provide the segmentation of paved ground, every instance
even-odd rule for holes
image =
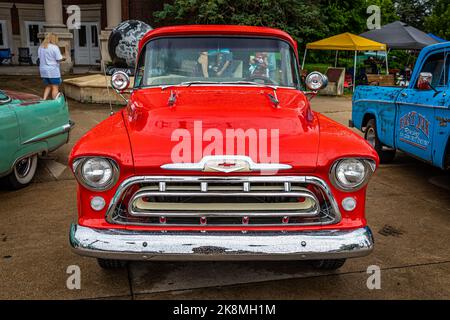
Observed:
[[[124,271],[106,272],[97,267],[95,260],[77,256],[70,251],[67,239],[69,223],[76,219],[76,183],[66,166],[68,153],[72,145],[83,133],[109,115],[108,105],[82,105],[70,100],[71,117],[77,124],[73,131],[70,144],[56,151],[54,160],[41,161],[36,181],[28,188],[14,192],[0,190],[0,299],[48,298],[121,299],[227,298],[240,299],[336,299],[340,298],[411,299],[450,299],[450,252],[448,244],[450,240],[450,176],[437,169],[402,154],[398,155],[394,163],[381,166],[371,181],[368,192],[367,217],[375,236],[376,246],[374,253],[367,257],[350,261],[337,272],[317,272],[304,263],[295,262],[163,263],[133,263]],[[346,125],[351,113],[351,101],[347,98],[319,98],[314,99],[313,108]],[[27,77],[15,79],[0,76],[0,87],[39,93],[42,88],[38,80]],[[381,290],[367,290],[366,283],[368,275],[366,271],[369,265],[378,265],[381,269]],[[81,290],[66,289],[67,269],[71,264],[81,267]]]

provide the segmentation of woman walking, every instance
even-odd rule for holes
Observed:
[[[48,33],[45,38],[38,50],[39,64],[40,75],[44,82],[46,86],[44,92],[43,99],[46,100],[51,93],[52,100],[56,98],[59,92],[59,86],[61,83],[60,62],[66,60],[61,54],[59,47],[56,45],[58,42],[58,37],[53,33]]]

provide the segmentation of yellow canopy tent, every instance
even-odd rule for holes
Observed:
[[[386,45],[369,39],[364,38],[360,36],[352,34],[347,32],[307,44],[304,54],[302,65],[303,70],[308,49],[319,50],[336,50],[335,67],[337,66],[338,51],[355,51],[354,66],[354,72],[353,83],[355,83],[356,77],[356,73],[357,51],[386,51],[386,71],[388,75],[387,49]],[[353,84],[353,91],[355,86]]]

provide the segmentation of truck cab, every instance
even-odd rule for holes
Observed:
[[[129,260],[308,260],[319,269],[337,269],[349,258],[365,256],[373,250],[373,238],[365,217],[365,195],[368,181],[379,163],[375,150],[353,131],[312,110],[309,99],[326,84],[326,77],[315,71],[306,77],[307,92],[301,91],[297,44],[287,33],[276,29],[248,26],[197,25],[169,27],[151,30],[140,40],[134,85],[127,101],[127,106],[92,129],[72,149],[69,163],[78,182],[78,221],[71,226],[70,243],[75,253],[97,258],[101,268],[121,267]],[[127,75],[120,71],[112,75],[112,86],[122,94],[130,82]]]
[[[450,42],[425,47],[420,53],[408,87],[392,87],[358,86],[353,97],[352,116],[351,125],[363,131],[366,139],[376,150],[380,157],[380,161],[385,163],[393,160],[397,149],[402,151],[442,169],[449,169],[450,165],[449,141],[450,131]]]

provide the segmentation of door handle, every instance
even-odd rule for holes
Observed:
[[[408,94],[404,92],[403,91],[401,95],[404,97],[407,97]]]

